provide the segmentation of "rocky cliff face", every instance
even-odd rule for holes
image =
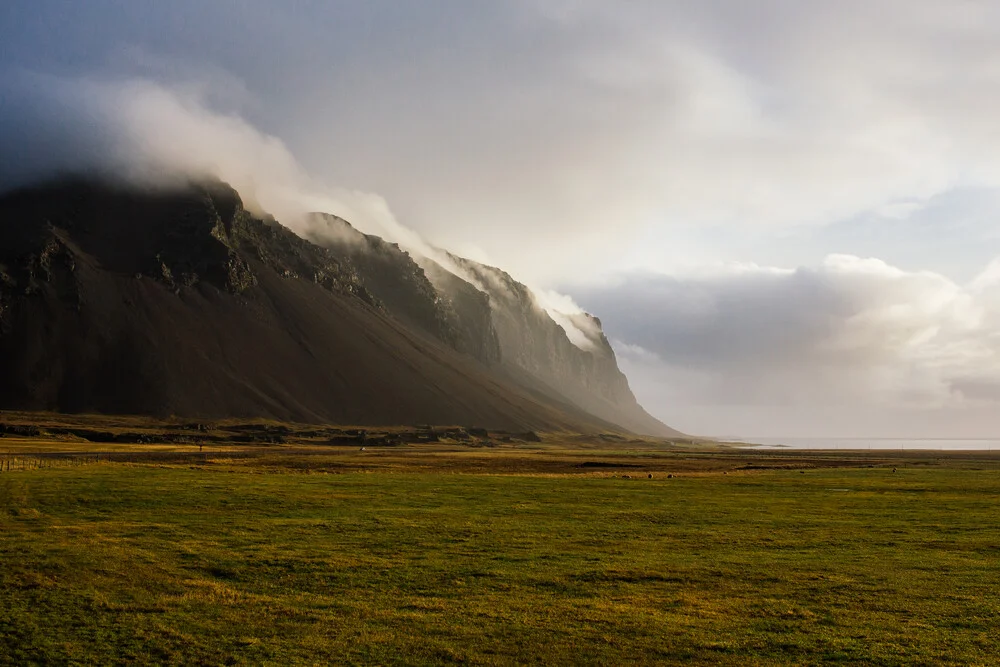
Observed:
[[[471,287],[488,296],[490,322],[499,343],[501,363],[538,381],[555,393],[590,413],[639,433],[668,436],[678,434],[651,416],[639,405],[618,365],[613,351],[597,318],[585,313],[561,315],[566,325],[573,327],[577,342],[572,342],[567,332],[538,302],[531,290],[500,269],[452,255],[448,258],[465,280],[456,281],[448,272],[429,271],[442,294],[452,294]]]
[[[305,236],[315,243],[328,249],[339,257],[348,259],[356,270],[363,284],[383,306],[396,317],[436,337],[459,351],[464,352],[487,364],[497,363],[501,360],[500,345],[492,321],[488,295],[427,258],[415,258],[396,244],[387,242],[379,237],[362,233],[340,217],[316,212],[311,215]]]
[[[635,398],[596,317],[583,313],[564,315],[565,324],[584,334],[574,345],[566,331],[537,301],[531,290],[502,270],[442,252],[438,258],[417,257],[377,237],[361,233],[344,220],[332,215],[314,214],[308,238],[351,261],[366,288],[396,316],[418,326],[455,348],[485,363],[506,369],[520,382],[579,407],[603,419],[640,433],[659,435],[677,434],[644,411]]]
[[[205,283],[238,295],[258,283],[249,263],[250,258],[284,277],[302,277],[337,293],[354,295],[367,302],[375,303],[352,266],[323,249],[307,242],[274,221],[256,218],[245,210],[238,194],[226,184],[212,183],[159,192],[138,191],[130,188],[98,185],[80,180],[14,193],[3,198],[3,245],[0,249],[0,268],[8,293],[22,289],[27,295],[45,287],[61,286],[61,291],[77,289],[70,278],[76,267],[74,258],[84,254],[98,260],[102,268],[120,274],[154,280],[173,290]]]
[[[664,434],[671,432],[639,409],[595,319],[580,315],[592,336],[588,350],[575,346],[521,284],[499,270],[455,257],[447,258],[448,270],[425,257],[417,260],[396,245],[357,231],[336,216],[314,216],[306,241],[271,219],[258,218],[245,210],[237,193],[224,184],[197,184],[154,193],[75,180],[0,196],[0,364],[6,376],[0,386],[0,407],[54,410],[196,415],[263,416],[310,421],[366,423],[447,423],[517,429],[534,428],[606,429],[618,425],[638,432]]]

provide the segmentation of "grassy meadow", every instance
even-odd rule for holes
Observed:
[[[111,664],[134,663],[239,664],[608,664],[641,663],[766,664],[992,664],[1000,654],[1000,470],[995,459],[953,456],[890,460],[832,455],[546,449],[544,444],[475,451],[419,445],[365,453],[354,448],[302,456],[275,451],[240,460],[219,453],[182,463],[120,462],[58,463],[0,473],[0,664]]]

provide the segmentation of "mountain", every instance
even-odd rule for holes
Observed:
[[[439,250],[433,257],[414,258],[397,245],[356,230],[344,219],[328,214],[313,214],[307,238],[351,260],[367,288],[399,318],[417,325],[455,348],[469,353],[522,385],[570,403],[595,416],[638,433],[666,436],[680,435],[648,414],[637,402],[597,318],[585,313],[562,315],[562,326],[543,308],[529,288],[501,270]],[[566,327],[571,327],[581,340],[576,345],[567,334]]]
[[[531,291],[504,271],[449,254],[449,263],[458,268],[461,275],[468,276],[465,282],[488,296],[490,321],[499,344],[500,358],[504,366],[543,384],[549,390],[589,413],[638,433],[667,436],[680,435],[647,413],[638,403],[617,363],[613,350],[602,330],[599,319],[586,313],[560,314],[561,325],[539,303]],[[427,273],[442,295],[450,298],[460,312],[468,310],[461,298],[467,288],[453,279],[454,274],[439,266],[430,266]],[[571,342],[566,329],[573,329],[578,342]],[[467,317],[474,317],[477,309]]]
[[[198,183],[153,191],[73,179],[0,196],[0,398],[0,408],[213,417],[258,416],[301,421],[365,424],[458,424],[510,430],[547,429],[601,430],[619,427],[660,435],[671,432],[661,424],[633,420],[637,406],[602,334],[591,351],[575,347],[521,284],[506,300],[428,260],[419,262],[397,246],[361,233],[333,216],[321,216],[306,241],[273,220],[249,214],[235,190],[221,183]],[[531,346],[517,355],[519,341]]]

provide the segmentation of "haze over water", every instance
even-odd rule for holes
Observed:
[[[738,442],[746,442],[751,448],[758,449],[788,448],[795,449],[864,450],[929,450],[962,451],[966,450],[985,451],[1000,450],[1000,439],[917,439],[895,438],[831,438],[809,437],[759,437],[734,439]]]

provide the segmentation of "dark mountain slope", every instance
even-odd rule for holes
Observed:
[[[351,260],[304,241],[272,221],[259,220],[245,211],[236,193],[226,186],[192,186],[168,192],[151,193],[78,182],[14,193],[0,199],[0,405],[9,408],[215,416],[267,416],[284,419],[349,423],[460,423],[510,429],[551,428],[603,429],[608,424],[566,404],[525,389],[439,339],[396,319],[364,284]]]
[[[424,256],[416,260],[407,252],[375,236],[363,234],[339,217],[319,213],[312,216],[310,239],[352,262],[363,285],[398,319],[424,330],[455,349],[470,354],[534,394],[574,405],[586,412],[635,432],[665,436],[680,435],[648,414],[636,400],[597,319],[584,313],[565,316],[566,324],[586,333],[583,349],[569,340],[565,330],[539,305],[530,289],[499,269],[445,253],[440,257],[450,268]]]
[[[405,250],[376,236],[364,234],[343,219],[329,214],[316,213],[310,216],[309,232],[305,235],[313,242],[332,251],[337,257],[347,259],[355,269],[360,281],[395,317],[434,336],[460,352],[466,352],[482,362],[492,364],[500,361],[500,345],[489,317],[489,296],[459,278],[441,269],[442,275],[436,275],[432,282],[424,268],[429,264],[439,269],[437,265],[422,258],[419,263]],[[448,290],[438,289],[437,284],[442,281],[448,284]]]
[[[386,310],[406,324],[417,327],[437,337],[453,347],[457,346],[458,338],[445,311],[441,308],[434,289],[412,258],[396,244],[387,242],[376,236],[363,234],[341,218],[327,214],[311,214],[309,222],[310,233],[306,233],[306,238],[319,246],[332,250],[337,257],[348,261],[355,270],[362,284],[385,306]]]

